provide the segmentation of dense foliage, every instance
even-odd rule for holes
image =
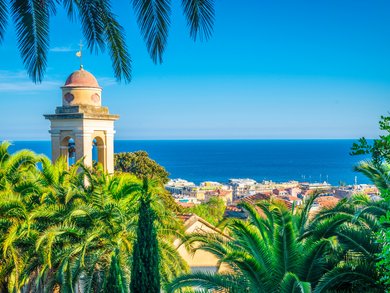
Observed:
[[[368,144],[365,138],[361,138],[358,143],[355,143],[352,148],[352,155],[367,154],[371,155],[371,160],[361,161],[355,168],[356,171],[360,172],[370,179],[375,184],[379,190],[383,199],[390,204],[390,116],[382,116],[378,126],[383,133],[378,139],[374,139],[373,144]],[[377,235],[382,246],[382,251],[378,254],[379,260],[377,264],[379,270],[381,274],[381,282],[386,285],[388,290],[390,289],[390,210],[387,208],[385,215],[382,216],[380,220],[383,226],[382,230],[378,231]]]
[[[200,204],[190,208],[185,209],[184,212],[187,212],[194,213],[204,219],[210,223],[214,225],[217,225],[223,218],[226,209],[226,205],[223,199],[213,196],[214,197],[210,197],[209,201],[205,203]]]
[[[70,168],[61,160],[53,165],[46,157],[38,156],[28,150],[11,155],[7,152],[8,144],[3,142],[0,146],[0,254],[0,292],[18,292],[22,289],[34,292],[54,291],[71,292],[77,287],[83,288],[83,292],[102,292],[106,289],[115,292],[120,292],[124,287],[126,293],[130,282],[130,269],[132,260],[133,244],[136,236],[139,200],[144,183],[130,174],[119,174],[109,177],[99,169],[89,170],[79,162]],[[165,284],[188,269],[173,246],[173,240],[182,234],[182,226],[171,209],[167,208],[163,199],[157,195],[162,191],[162,186],[149,186],[149,191],[155,195],[151,204],[156,213],[155,223],[161,261],[160,265],[161,283]]]
[[[249,216],[248,220],[235,219],[227,223],[225,230],[226,235],[195,233],[188,237],[187,244],[195,244],[193,249],[211,252],[219,259],[222,271],[217,274],[195,273],[179,277],[167,288],[170,293],[180,288],[196,286],[205,289],[225,292],[312,292],[327,292],[331,291],[344,292],[383,292],[383,286],[378,284],[379,276],[376,270],[377,254],[382,248],[375,240],[376,234],[381,228],[379,218],[385,214],[389,204],[384,201],[374,202],[363,196],[358,196],[350,200],[342,200],[335,208],[321,210],[315,217],[308,215],[315,197],[310,198],[301,209],[296,209],[294,214],[279,202],[261,202],[254,207],[247,204],[242,204]]]
[[[148,177],[153,179],[157,179],[165,184],[169,181],[169,173],[160,165],[155,161],[150,158],[147,152],[143,151],[137,151],[135,152],[131,152],[119,153],[114,155],[114,165],[115,171],[131,173],[140,178]]]
[[[351,155],[371,155],[371,162],[376,165],[379,165],[384,162],[390,163],[390,116],[382,116],[379,125],[380,130],[384,133],[377,139],[373,139],[373,143],[369,144],[366,138],[360,138],[358,142],[354,143],[351,150]]]
[[[88,49],[92,52],[104,52],[107,46],[109,51],[115,75],[118,80],[131,81],[131,60],[125,40],[125,32],[112,8],[112,1],[106,0],[52,0],[44,1],[40,0],[22,1],[0,0],[0,44],[4,37],[10,17],[16,26],[16,36],[20,53],[25,67],[29,75],[34,82],[41,82],[47,67],[47,55],[49,50],[50,18],[55,16],[57,8],[64,8],[70,20],[78,20],[81,25],[81,30],[87,42]],[[161,63],[163,54],[166,48],[171,16],[171,2],[167,0],[132,0],[131,3],[143,38],[145,42],[150,56],[155,63]],[[211,36],[214,19],[214,0],[182,0],[183,13],[186,19],[190,35],[193,40],[199,39],[207,39]]]
[[[149,178],[153,180],[156,180],[163,184],[167,183],[169,180],[169,173],[160,165],[155,161],[150,158],[147,152],[143,151],[137,151],[135,152],[131,152],[119,153],[114,155],[114,167],[116,172],[129,173],[134,175],[139,178]],[[180,206],[176,203],[171,195],[167,190],[164,189],[159,191],[159,195],[164,202],[167,207],[172,210],[176,212],[180,212]]]

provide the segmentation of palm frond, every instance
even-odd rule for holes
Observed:
[[[102,17],[102,13],[104,12],[103,8],[101,5],[100,1],[92,0],[84,0],[82,1],[75,1],[80,15],[83,34],[87,41],[87,45],[91,52],[94,51],[96,52],[100,49],[102,52],[105,48],[105,41],[104,37],[105,29],[105,25]],[[71,13],[73,7],[68,4],[68,13]]]
[[[298,230],[301,236],[304,232],[305,228],[307,225],[309,218],[309,213],[315,200],[320,196],[320,193],[315,193],[307,199],[305,200],[302,212],[300,214],[298,225]]]
[[[370,229],[364,229],[360,227],[351,225],[347,225],[342,227],[337,233],[340,243],[346,245],[348,250],[351,250],[355,252],[362,253],[365,257],[366,261],[375,261],[376,257],[375,254],[380,252],[380,247],[377,242],[373,234]]]
[[[255,291],[259,290],[262,292],[269,292],[273,285],[274,281],[271,276],[270,269],[273,273],[273,267],[267,267],[263,266],[255,259],[248,253],[244,251],[237,251],[232,250],[221,261],[230,265],[234,270],[236,272],[243,275],[250,285]]]
[[[11,143],[7,141],[4,141],[0,143],[0,166],[2,166],[8,159],[10,155],[8,151],[8,150],[11,145]]]
[[[306,293],[310,293],[311,291],[311,286],[309,282],[304,282],[300,280],[299,280],[298,276],[293,273],[286,273],[282,280],[282,281],[280,285],[280,291],[278,292],[285,293],[299,293],[297,292]]]
[[[354,167],[354,170],[363,174],[371,180],[373,184],[375,184],[379,190],[386,190],[390,189],[390,164],[386,163],[376,164],[374,162],[370,161],[361,161],[359,164]]]
[[[298,252],[298,250],[294,228],[292,222],[292,218],[290,212],[280,207],[274,206],[272,211],[275,215],[275,221],[277,225],[274,234],[274,246],[276,262],[277,266],[276,270],[277,274],[281,277],[288,272],[295,272],[299,264],[300,258]]]
[[[199,272],[194,274],[184,275],[179,277],[166,287],[166,292],[172,293],[179,289],[191,287],[195,287],[199,286],[205,289],[211,290],[222,291],[227,290],[227,292],[249,292],[247,288],[247,284],[244,280],[240,279],[240,276],[234,275],[220,275],[209,273],[203,273]]]
[[[345,265],[339,266],[333,269],[327,273],[323,275],[315,289],[313,293],[319,293],[332,291],[357,292],[384,292],[379,289],[381,285],[377,284],[377,279],[373,277],[373,273],[376,274],[372,270],[370,266],[362,264],[356,267],[349,265]]]
[[[37,156],[31,151],[27,150],[23,150],[14,154],[8,159],[6,164],[3,168],[3,170],[6,174],[7,180],[13,184],[17,184],[21,179],[23,175],[29,175],[25,173],[27,172],[22,172],[28,170],[33,171],[37,162]]]
[[[187,26],[189,27],[190,31],[190,37],[195,40],[199,37],[201,41],[203,39],[207,40],[211,37],[213,30],[215,15],[214,4],[214,0],[182,0],[182,5],[187,22]]]
[[[326,257],[327,253],[332,253],[335,241],[337,241],[336,237],[326,239],[322,239],[314,242],[309,240],[305,243],[304,248],[303,258],[301,263],[300,274],[303,280],[316,284],[317,282],[324,273],[326,269],[326,263],[327,265]]]
[[[238,241],[236,241],[236,244],[252,256],[256,261],[259,265],[266,268],[271,266],[271,262],[270,249],[274,243],[270,243],[269,244],[270,240],[265,241],[263,237],[262,238],[256,229],[252,229],[251,227],[240,221],[236,221],[231,227],[233,234]]]
[[[110,54],[113,65],[115,77],[119,81],[123,79],[127,82],[131,82],[131,59],[129,55],[127,46],[125,42],[125,37],[123,27],[119,24],[114,15],[110,11],[110,7],[106,7],[102,11],[102,16],[105,27],[105,38],[110,50]],[[103,1],[102,6],[109,6],[107,1]]]
[[[320,221],[313,220],[312,222],[303,234],[298,239],[304,239],[310,237],[315,240],[319,240],[323,238],[328,238],[336,235],[337,230],[343,223],[351,221],[353,218],[353,214],[341,213],[332,213],[333,216],[325,217]]]
[[[7,25],[8,15],[7,1],[5,0],[0,0],[0,44],[1,44],[4,38],[6,25]]]
[[[272,221],[270,214],[266,214],[267,217],[265,219],[260,216],[255,207],[251,206],[248,202],[243,202],[238,206],[243,208],[249,215],[251,223],[255,226],[260,233],[263,241],[268,245],[270,244],[268,240],[272,239],[272,234],[270,230],[270,223],[268,222]]]
[[[12,1],[11,8],[12,14],[16,27],[16,33],[18,41],[18,47],[28,74],[35,83],[42,81],[47,65],[47,55],[49,44],[49,15],[55,4],[52,0],[47,1],[35,0],[18,0]]]
[[[154,63],[162,63],[163,59],[163,54],[166,47],[168,36],[168,31],[170,24],[171,4],[171,0],[132,0],[134,10],[137,17],[137,21],[150,56]]]
[[[75,10],[75,5],[74,0],[63,0],[63,5],[65,9],[70,20],[73,20],[75,16],[76,11]]]

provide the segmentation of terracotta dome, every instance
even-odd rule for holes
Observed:
[[[96,79],[91,73],[87,71],[82,68],[80,68],[80,69],[73,72],[67,79],[64,85],[64,87],[87,87],[100,88],[98,83]]]

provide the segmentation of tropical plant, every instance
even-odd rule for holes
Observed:
[[[198,273],[181,276],[168,286],[168,291],[173,292],[178,289],[192,287],[230,292],[308,292],[312,291],[317,292],[355,292],[362,289],[366,292],[382,292],[383,288],[378,282],[379,276],[375,270],[376,254],[382,248],[375,240],[375,232],[380,229],[379,217],[383,214],[388,205],[384,202],[373,202],[364,197],[341,201],[335,208],[323,210],[313,217],[310,211],[316,196],[312,196],[303,206],[292,213],[280,202],[261,202],[253,207],[246,203],[242,204],[249,217],[246,221],[237,219],[227,222],[225,230],[228,236],[196,233],[187,237],[187,245],[195,251],[200,249],[212,253],[219,259],[222,270],[218,274]]]
[[[204,219],[210,223],[214,225],[218,225],[218,224],[223,218],[226,208],[226,204],[223,199],[214,196],[210,198],[208,202],[200,204],[183,210],[186,212],[194,213]]]
[[[172,292],[182,287],[197,286],[208,289],[232,292],[286,292],[287,288],[295,288],[304,292],[310,292],[310,283],[302,281],[303,274],[302,265],[311,253],[296,241],[297,237],[292,215],[283,204],[277,202],[270,204],[266,202],[261,202],[255,208],[246,203],[241,204],[249,216],[248,222],[236,219],[227,223],[228,238],[222,235],[195,233],[188,238],[189,243],[197,243],[196,248],[213,253],[220,260],[220,264],[229,267],[226,271],[215,275],[202,273],[197,273],[183,276],[178,278],[168,287],[168,291]],[[261,217],[262,212],[267,217]]]
[[[376,264],[379,260],[377,254],[381,251],[382,245],[378,243],[377,233],[383,228],[380,222],[380,218],[384,215],[389,208],[389,204],[384,201],[372,201],[367,195],[356,195],[350,199],[341,200],[334,208],[321,210],[311,221],[309,221],[301,238],[312,241],[318,241],[321,239],[333,239],[335,248],[332,254],[325,255],[326,259],[326,271],[317,281],[314,292],[355,292],[359,291],[364,292],[383,292],[383,286],[379,284],[380,276],[376,268]]]
[[[387,211],[386,215],[381,218],[381,223],[385,228],[377,233],[378,235],[379,241],[383,247],[381,252],[378,255],[379,260],[377,264],[377,268],[381,277],[381,281],[387,289],[386,291],[388,292],[390,288],[390,211]]]
[[[53,164],[46,158],[27,152],[10,155],[6,150],[8,145],[2,144],[0,148],[2,158],[0,172],[1,179],[0,202],[0,252],[2,256],[0,263],[0,284],[2,292],[18,292],[24,290],[41,292],[56,290],[63,292],[74,292],[75,288],[82,287],[85,292],[99,292],[103,290],[128,290],[133,244],[136,234],[138,211],[138,203],[141,193],[142,181],[132,175],[123,173],[109,176],[104,173],[101,167],[93,170],[87,169],[80,161],[68,168],[65,160],[60,160]],[[156,212],[156,230],[162,262],[160,266],[161,282],[165,284],[189,269],[174,248],[173,240],[181,236],[182,228],[173,211],[168,208],[160,197],[156,197],[151,204]],[[159,185],[155,187],[156,193],[164,188]]]
[[[135,177],[128,174],[119,174],[112,177],[107,175],[100,170],[91,173],[85,168],[84,173],[87,177],[88,184],[81,185],[85,199],[85,203],[79,203],[71,210],[66,219],[62,220],[54,231],[50,229],[39,238],[44,243],[49,244],[53,247],[43,247],[44,251],[55,251],[62,252],[57,258],[57,279],[69,274],[73,276],[73,286],[80,282],[81,277],[86,291],[97,292],[109,283],[106,278],[112,277],[110,273],[113,269],[120,272],[120,281],[117,285],[120,289],[130,283],[130,276],[131,258],[133,251],[133,244],[136,234],[138,210],[138,201],[142,194],[142,182]],[[158,197],[153,203],[154,207],[159,210],[156,224],[161,251],[161,258],[171,265],[161,266],[162,283],[168,282],[174,277],[186,271],[187,267],[173,248],[173,237],[179,237],[181,229],[180,223],[174,217],[173,212],[166,207]],[[60,236],[57,241],[50,238],[53,232]],[[70,247],[68,252],[58,248]],[[67,284],[67,280],[62,280],[60,284]],[[59,245],[56,250],[53,244]]]
[[[47,56],[49,45],[50,18],[54,16],[59,6],[65,9],[70,20],[79,19],[84,37],[91,52],[104,51],[107,45],[109,49],[115,76],[119,80],[131,81],[131,60],[125,40],[125,33],[112,8],[111,1],[107,0],[51,0],[47,1],[35,0],[28,1],[20,0],[11,1],[0,0],[0,42],[3,41],[8,21],[8,14],[10,14],[15,25],[19,51],[28,74],[34,82],[41,82],[47,66]],[[152,59],[155,63],[162,63],[162,57],[166,47],[171,16],[171,2],[167,0],[131,0],[132,4],[142,36]],[[214,0],[182,0],[182,7],[190,32],[190,37],[194,40],[199,39],[207,39],[211,36],[214,19]]]
[[[372,161],[360,161],[354,168],[354,170],[363,174],[382,192],[384,193],[388,190],[390,190],[390,163],[386,162],[379,163],[375,163]]]
[[[22,274],[27,265],[29,260],[25,257],[24,252],[29,245],[34,242],[35,236],[31,228],[31,223],[29,215],[32,210],[39,202],[34,193],[35,188],[33,171],[38,158],[31,151],[21,151],[12,155],[7,151],[10,145],[7,141],[0,144],[0,245],[0,251],[1,255],[0,264],[0,288],[2,292],[6,291],[10,288],[20,289],[23,283]]]
[[[353,154],[358,155],[360,154],[371,155],[371,160],[361,161],[354,167],[355,171],[362,173],[364,175],[379,189],[381,197],[388,203],[390,203],[390,117],[382,116],[379,124],[380,130],[386,132],[377,139],[374,139],[374,143],[370,145],[364,138],[360,139],[359,143],[355,143],[352,148]],[[380,242],[382,249],[377,255],[379,260],[377,263],[377,270],[381,276],[381,281],[386,287],[387,291],[390,287],[390,209],[387,207],[382,214],[380,221],[382,225],[382,229],[378,230],[377,233],[378,241]]]

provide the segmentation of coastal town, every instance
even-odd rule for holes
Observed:
[[[0,80],[0,293],[299,293],[390,293],[390,44],[389,1],[289,1],[143,0],[121,1],[90,0],[22,1],[0,0],[0,48],[2,55]]]
[[[245,179],[231,179],[225,183],[206,181],[202,182],[198,185],[183,179],[172,179],[164,186],[172,195],[177,203],[184,208],[189,208],[203,203],[207,203],[211,198],[215,197],[223,200],[226,205],[225,217],[232,217],[239,216],[242,211],[237,205],[242,201],[254,203],[260,200],[269,199],[273,198],[283,200],[289,207],[301,205],[304,200],[315,193],[321,194],[316,199],[312,209],[329,208],[335,206],[342,198],[351,198],[352,195],[359,194],[363,194],[367,195],[373,200],[380,200],[379,191],[375,185],[365,184],[342,185],[334,186],[325,181],[321,183],[298,182],[298,181],[279,182],[267,181],[258,182],[252,179],[247,178]]]

